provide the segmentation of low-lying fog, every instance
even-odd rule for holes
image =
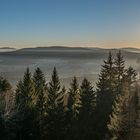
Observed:
[[[109,50],[103,50],[101,49],[97,51],[98,50],[76,50],[75,52],[74,48],[72,51],[68,50],[50,50],[46,50],[46,51],[45,55],[43,50],[39,51],[39,49],[34,51],[33,50],[35,49],[27,50],[29,49],[25,50],[16,51],[4,53],[0,53],[0,73],[6,78],[15,86],[17,83],[22,77],[27,67],[29,67],[32,72],[33,72],[35,68],[40,67],[43,71],[46,77],[47,81],[49,81],[54,65],[57,68],[62,85],[63,84],[67,86],[70,82],[73,76],[77,76],[80,82],[84,77],[87,77],[94,85],[97,81],[98,75],[100,71],[101,65],[103,64],[103,60],[106,59],[107,54]],[[124,54],[127,62],[126,65],[129,66],[129,65],[134,66],[137,70],[137,64],[136,62],[140,54],[131,52],[131,56],[129,51],[127,55],[126,51]]]

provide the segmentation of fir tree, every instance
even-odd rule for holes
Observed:
[[[7,80],[2,77],[0,77],[0,92],[3,92],[11,89],[12,88],[10,84]]]
[[[119,51],[116,55],[115,62],[114,61],[115,67],[114,65],[115,69],[115,81],[116,83],[115,82],[116,86],[116,94],[119,94],[121,91],[123,80],[123,78],[125,74],[125,62],[120,50]]]
[[[60,88],[61,88],[59,79],[55,66],[52,74],[51,82],[50,80],[49,84],[47,88],[48,94],[48,100],[49,108],[55,108],[56,106],[56,101],[59,96],[60,92]]]
[[[126,68],[126,73],[125,77],[127,80],[130,86],[134,83],[136,82],[136,78],[137,74],[135,69],[134,71],[134,67],[133,69],[130,65],[130,68],[129,66],[127,70]]]
[[[6,120],[11,117],[13,107],[13,103],[14,101],[12,87],[8,81],[2,77],[0,77],[0,139],[5,140],[7,135],[8,135],[7,130],[6,124]]]
[[[75,140],[73,139],[78,139],[78,124],[79,112],[81,104],[80,97],[79,85],[76,77],[74,77],[71,83],[71,86],[68,93],[69,95],[68,99],[68,103],[67,107],[68,107],[67,115],[67,119],[68,125],[67,124],[68,130],[68,136],[69,138]]]
[[[57,99],[57,109],[56,109],[58,116],[57,114],[58,119],[57,117],[58,120],[57,123],[58,121],[57,128],[59,131],[57,139],[61,140],[66,139],[67,136],[66,135],[67,130],[66,123],[66,117],[65,104],[66,96],[65,98],[66,94],[66,91],[65,86],[63,86],[59,96]]]
[[[16,138],[14,139],[35,139],[33,129],[34,129],[33,126],[34,122],[33,124],[35,118],[34,114],[35,96],[34,91],[34,87],[31,74],[29,70],[29,68],[28,67],[25,73],[22,82],[21,80],[17,86],[16,95],[16,106],[17,110],[14,116],[13,115],[14,121],[20,126],[17,126],[18,130],[16,130]]]
[[[70,86],[71,86],[69,90],[68,105],[69,112],[71,113],[71,119],[78,119],[78,116],[81,102],[80,104],[80,96],[79,85],[76,77],[74,77],[72,81]]]
[[[37,68],[34,73],[33,78],[34,85],[35,89],[36,103],[35,107],[36,113],[36,129],[38,130],[36,130],[38,134],[38,139],[40,139],[41,140],[43,137],[44,132],[43,134],[44,123],[44,119],[46,116],[46,110],[47,98],[46,87],[46,83],[44,75],[40,68]]]
[[[129,122],[130,121],[129,118],[129,112],[128,112],[130,105],[129,107],[130,103],[130,92],[128,88],[128,83],[129,82],[125,81],[124,80],[122,88],[122,92],[116,96],[115,102],[113,106],[113,110],[111,115],[110,116],[110,123],[108,125],[109,132],[111,136],[111,140],[117,140],[124,139],[124,138],[128,132]]]
[[[79,135],[79,139],[83,140],[88,139],[94,139],[94,132],[95,128],[94,123],[95,115],[94,117],[95,109],[95,92],[93,91],[93,87],[92,87],[90,82],[85,78],[82,82],[81,89],[81,104],[79,116],[79,128],[80,132]]]
[[[13,95],[12,86],[10,84],[7,80],[2,77],[0,77],[0,111],[2,114],[2,115],[6,117],[7,116],[8,116],[11,110],[11,108],[13,97],[12,99]]]
[[[23,80],[18,82],[16,93],[16,103],[18,103],[19,107],[20,108],[24,108],[25,110],[27,106],[28,109],[29,107],[32,108],[34,106],[35,102],[35,95],[34,86],[31,74],[29,70],[29,68],[27,68],[26,72],[24,74]]]
[[[99,80],[97,84],[97,98],[96,117],[97,118],[96,122],[100,121],[100,124],[96,124],[96,127],[97,139],[103,139],[107,131],[107,123],[109,120],[109,115],[111,114],[112,110],[112,106],[114,101],[115,95],[114,91],[115,87],[115,77],[114,62],[113,57],[110,51],[109,54],[107,61],[104,61],[104,65],[102,65],[102,67],[101,72],[99,76]]]
[[[50,80],[49,84],[47,88],[48,94],[47,112],[47,123],[46,121],[47,125],[47,139],[50,140],[59,140],[63,138],[64,120],[64,114],[63,103],[59,101],[58,101],[60,96],[61,98],[61,94],[60,87],[61,89],[59,78],[57,72],[55,67],[52,74],[51,82]]]

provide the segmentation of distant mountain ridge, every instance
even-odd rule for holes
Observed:
[[[17,49],[10,47],[1,47],[0,50],[10,50],[8,49],[14,50],[19,52],[20,51],[43,51],[47,50],[45,51],[49,50],[52,51],[50,50],[54,51],[69,50],[67,51],[72,50],[78,50],[76,51],[81,50],[85,50],[83,51],[87,50],[87,51],[91,50],[95,50],[97,51],[102,50],[106,51],[106,50],[108,51],[109,50],[113,51],[118,50],[127,51],[131,52],[129,51],[140,51],[140,49],[138,48],[127,47],[123,48],[107,48],[93,47],[76,47],[62,46],[39,46],[37,47],[29,48],[25,48]]]
[[[28,48],[23,48],[18,50],[21,51],[36,51],[39,50],[37,51],[46,50],[58,50],[56,51],[61,50],[89,50],[89,48],[83,47],[74,47],[60,46],[51,46],[47,47],[42,47]]]
[[[113,54],[117,52],[118,52],[119,49],[113,48],[115,49],[97,48],[98,47],[93,48],[87,47],[89,48],[79,47],[74,47],[56,46],[52,46],[50,47],[42,47],[30,48],[26,48],[10,51],[3,51],[5,52],[0,51],[0,56],[14,57],[21,58],[30,58],[34,59],[43,58],[49,58],[66,59],[82,59],[80,60],[89,59],[95,59],[95,58],[99,59],[104,59],[108,56],[108,52],[111,51],[112,51]],[[140,58],[140,49],[122,48],[121,47],[122,54],[127,58],[134,58],[132,59]]]
[[[31,50],[117,50],[132,51],[140,51],[140,49],[138,48],[127,47],[123,48],[107,48],[93,47],[76,47],[62,46],[47,46],[49,47],[42,46],[38,46],[40,47],[28,48],[23,48],[18,50],[23,50],[21,51],[25,50],[23,51],[28,50],[26,51]]]
[[[0,49],[6,49],[4,50],[10,49],[14,49],[15,51],[15,48],[11,47],[0,47]]]

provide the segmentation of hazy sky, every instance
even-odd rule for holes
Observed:
[[[74,46],[79,46],[114,47],[140,47],[140,0],[0,0],[0,47],[17,47],[19,48],[24,47],[47,46],[53,45]]]

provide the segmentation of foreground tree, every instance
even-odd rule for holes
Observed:
[[[130,66],[130,68],[129,66],[127,70],[126,68],[125,80],[126,79],[129,85],[129,88],[131,88],[132,84],[135,84],[136,80],[136,78],[137,74],[135,69]]]
[[[123,84],[123,80],[125,75],[126,69],[125,68],[125,64],[124,57],[122,55],[120,49],[119,51],[116,55],[115,61],[114,62],[115,76],[115,85],[116,95],[121,93],[122,86]]]
[[[79,112],[81,104],[80,93],[79,89],[79,85],[76,77],[75,76],[72,80],[71,85],[70,83],[70,88],[68,94],[69,94],[67,107],[68,107],[67,115],[68,129],[68,137],[71,139],[78,139],[78,124]]]
[[[5,78],[1,77],[0,78],[0,138],[1,140],[5,140],[6,138],[7,133],[8,135],[7,131],[6,124],[7,119],[10,118],[13,110],[14,98],[13,89],[12,91],[12,86],[10,84]]]
[[[85,78],[82,82],[81,89],[81,104],[79,116],[79,131],[80,129],[79,135],[79,139],[81,140],[90,139],[94,139],[95,137],[94,138],[95,124],[94,120],[95,114],[95,92],[93,91],[93,87],[92,87],[90,82]]]
[[[44,120],[46,116],[47,112],[46,113],[47,109],[46,111],[47,107],[47,98],[46,83],[44,75],[40,68],[37,68],[34,73],[33,77],[33,81],[35,89],[35,107],[36,121],[35,121],[37,128],[36,126],[36,130],[38,134],[37,136],[39,140],[42,140],[43,139],[44,131],[43,132],[44,128]]]
[[[34,110],[35,112],[35,92],[31,74],[29,70],[29,68],[28,67],[25,73],[22,82],[21,80],[17,86],[16,95],[16,111],[14,116],[13,117],[13,121],[15,121],[17,129],[15,133],[16,133],[16,138],[14,138],[18,140],[20,139],[24,139],[22,140],[29,139],[35,139],[34,126],[35,114]]]
[[[130,92],[128,88],[128,84],[125,80],[123,84],[123,85],[122,89],[123,88],[121,93],[117,95],[117,96],[115,100],[115,104],[113,106],[113,110],[111,115],[110,116],[110,123],[108,125],[109,132],[111,137],[111,140],[117,140],[124,139],[129,130],[129,124],[131,120],[129,120],[130,116],[129,118],[129,109],[131,101],[130,96]]]
[[[12,103],[14,99],[13,98],[14,95],[13,94],[12,87],[8,81],[2,77],[0,77],[0,111],[3,116],[8,116],[10,114],[12,107],[11,109],[11,105],[13,105],[13,103]]]
[[[46,129],[47,135],[47,139],[50,140],[57,140],[55,139],[59,140],[63,138],[63,132],[64,126],[63,128],[64,122],[64,111],[63,107],[62,102],[59,102],[57,101],[61,95],[62,91],[61,93],[60,88],[61,88],[59,78],[55,67],[52,74],[51,82],[50,80],[48,87],[47,88],[48,93],[47,110],[47,119],[46,117],[47,123],[46,121],[47,127],[47,131]]]
[[[99,80],[97,84],[97,101],[96,114],[96,118],[97,118],[96,122],[100,122],[100,124],[96,124],[96,132],[97,138],[95,139],[102,139],[104,138],[106,133],[108,129],[107,128],[107,123],[109,120],[109,115],[111,114],[112,110],[112,106],[114,102],[115,95],[114,91],[115,81],[114,61],[111,52],[109,52],[109,55],[107,61],[104,61],[104,65],[102,65],[102,67],[101,72],[99,76]]]
[[[3,92],[11,89],[12,88],[10,84],[7,80],[2,77],[0,77],[0,92]]]

